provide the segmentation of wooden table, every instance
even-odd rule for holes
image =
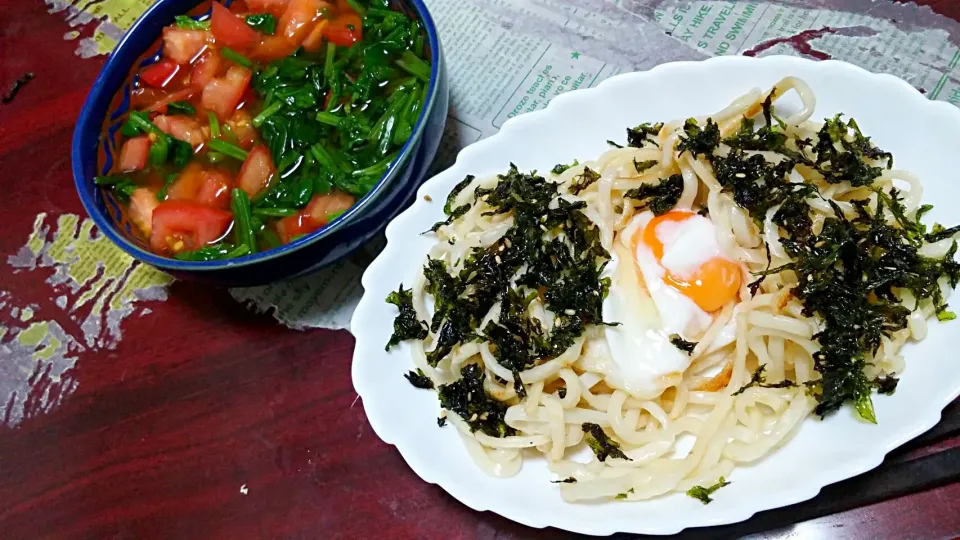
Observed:
[[[353,338],[346,332],[290,330],[240,307],[226,292],[180,282],[171,286],[168,300],[149,304],[153,314],[126,319],[116,348],[80,355],[68,374],[77,386],[71,395],[50,411],[35,411],[16,426],[0,427],[0,538],[131,538],[510,538],[557,537],[560,532],[531,530],[492,514],[475,512],[415,476],[394,449],[380,441],[370,429],[349,377]],[[0,253],[4,261],[23,246],[38,212],[84,214],[72,186],[69,153],[74,122],[88,89],[104,59],[79,59],[63,36],[69,29],[61,16],[51,16],[41,1],[0,0],[0,84],[4,89],[23,72],[32,71],[37,77],[10,105],[0,105],[0,172],[2,176]],[[960,483],[792,525],[806,515],[793,509],[768,512],[740,526],[688,533],[684,537],[756,534],[762,538],[939,538],[960,535]],[[58,310],[47,283],[51,269],[17,272],[0,261],[0,291],[12,292],[19,302],[34,304],[49,317]],[[902,461],[959,444],[954,438],[890,459]],[[960,3],[944,1],[933,8],[960,19]]]

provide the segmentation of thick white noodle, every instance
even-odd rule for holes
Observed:
[[[679,173],[684,179],[678,208],[705,208],[717,230],[717,241],[725,256],[741,264],[743,285],[738,298],[713,314],[713,322],[700,334],[683,377],[654,399],[620,390],[610,372],[600,367],[613,365],[601,328],[591,328],[565,351],[519,373],[527,397],[517,397],[513,372],[500,362],[491,343],[477,340],[459,346],[432,367],[426,355],[437,347],[437,336],[432,333],[423,341],[411,341],[414,365],[438,385],[456,382],[464,365],[476,363],[484,368],[486,392],[505,403],[504,422],[517,433],[498,438],[471,428],[468,422],[450,410],[443,413],[460,434],[470,455],[484,471],[496,476],[516,475],[525,456],[542,455],[558,478],[574,478],[577,482],[558,485],[566,501],[619,497],[635,501],[714,482],[741,464],[757,461],[785,443],[817,404],[802,385],[818,378],[813,359],[820,347],[815,338],[823,323],[803,314],[803,304],[790,293],[801,277],[789,269],[767,276],[755,295],[746,288],[752,274],[767,269],[767,248],[772,268],[791,262],[780,240],[785,234],[773,220],[780,206],[773,206],[757,223],[720,184],[710,161],[678,150],[685,118],[666,123],[656,138],[658,146],[615,149],[549,178],[566,187],[581,178],[586,167],[600,174],[599,180],[575,195],[561,188],[565,200],[586,202],[583,213],[598,227],[603,247],[629,246],[626,228],[636,212],[637,201],[625,197],[625,192]],[[475,196],[475,189],[496,186],[497,177],[474,178],[455,198],[452,206],[473,205],[463,216],[440,229],[430,255],[458,272],[473,249],[494,246],[515,223],[512,214],[484,215],[490,208]],[[769,94],[773,101],[794,90],[802,105],[797,113],[780,119],[791,138],[816,140],[821,124],[811,121],[817,99],[804,81],[788,76],[765,92],[753,89],[713,115],[695,118],[701,124],[709,118],[718,124],[724,137],[739,129],[742,116],[758,117]],[[906,365],[900,349],[908,339],[924,339],[934,308],[930,299],[918,300],[908,291],[894,290],[910,313],[906,328],[883,338],[876,352],[868,358],[867,376],[901,374]],[[867,189],[829,183],[813,168],[800,164],[790,175],[789,181],[815,184],[823,196],[807,199],[815,233],[835,214],[829,197],[849,219],[857,215],[853,199],[868,199],[876,206],[878,196]],[[915,174],[885,167],[874,186],[888,192],[896,187],[909,214],[921,209],[922,184]],[[584,422],[600,426],[627,458],[576,460],[571,456],[584,448]],[[411,285],[417,318],[430,322],[434,311],[422,270]],[[529,304],[529,314],[549,330],[555,317],[538,297]],[[763,365],[766,384],[792,380],[797,386],[778,388],[754,386],[738,392]],[[940,258],[953,246],[953,238],[920,246],[921,255]],[[498,303],[483,317],[483,324],[501,317]],[[658,163],[638,174],[634,163],[652,160]],[[772,162],[785,157],[774,152],[753,152]],[[716,154],[723,156],[731,149],[722,144]],[[951,293],[947,283],[940,283],[945,295]],[[794,151],[802,150],[792,141],[788,143]]]

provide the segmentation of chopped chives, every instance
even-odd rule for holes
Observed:
[[[224,47],[219,51],[223,57],[229,61],[247,68],[253,67],[253,62],[249,59],[239,53],[228,47]]]
[[[366,10],[357,0],[346,0],[347,3],[361,18],[365,16]]]
[[[252,121],[253,126],[258,128],[270,117],[275,114],[281,109],[283,104],[280,102],[276,102],[271,105],[258,114]]]
[[[154,133],[161,137],[167,135],[150,121],[146,113],[138,111],[131,111],[121,131],[126,136],[131,137],[141,133]]]
[[[245,245],[249,248],[250,252],[256,252],[256,245],[254,232],[252,222],[252,217],[250,205],[250,201],[247,195],[242,189],[234,188],[231,193],[231,204],[234,215],[234,219],[235,223],[234,232],[236,236],[238,245]]]
[[[170,148],[170,144],[168,140],[168,136],[164,134],[153,141],[151,143],[148,154],[148,160],[151,165],[156,166],[161,166],[167,161]]]
[[[230,157],[243,161],[245,161],[249,153],[238,146],[222,140],[216,139],[211,139],[207,144],[210,149]]]
[[[190,102],[179,100],[181,101],[175,101],[167,104],[167,113],[172,115],[175,114],[179,114],[191,116],[196,114],[196,109]]]
[[[430,65],[422,60],[410,51],[404,51],[396,62],[397,65],[414,76],[425,82],[429,81],[431,70]]]
[[[110,185],[114,185],[124,181],[128,180],[126,176],[115,174],[113,175],[99,176],[95,176],[94,180],[96,185],[106,186]]]
[[[219,121],[215,114],[208,110],[207,114],[210,130],[210,136],[215,139],[220,137],[221,133]]]
[[[316,116],[316,120],[327,125],[335,127],[339,127],[341,123],[341,118],[335,114],[324,111],[319,111]]]
[[[390,164],[396,156],[396,152],[393,153],[380,161],[366,168],[354,170],[351,175],[356,177],[365,176],[382,176],[387,170]]]
[[[164,184],[162,188],[157,192],[156,197],[158,201],[162,201],[166,200],[168,193],[168,189],[171,184],[176,180],[178,174],[169,174],[164,180]]]
[[[203,21],[199,21],[191,17],[183,15],[179,15],[175,17],[175,23],[177,27],[190,30],[207,30],[211,28],[211,23],[209,20]]]
[[[329,82],[333,75],[333,67],[336,47],[334,43],[328,41],[325,60],[324,72],[324,76],[325,80]]]

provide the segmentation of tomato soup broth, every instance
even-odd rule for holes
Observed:
[[[134,73],[129,113],[115,139],[119,151],[109,174],[95,180],[120,202],[139,235],[155,253],[185,260],[213,260],[237,257],[277,247],[326,226],[374,187],[411,134],[426,98],[431,64],[422,25],[384,0],[236,0],[227,7],[216,1],[198,6],[199,17],[180,16],[162,32],[160,59]]]

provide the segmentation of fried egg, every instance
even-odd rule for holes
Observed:
[[[720,309],[732,300],[737,300],[741,284],[741,266],[724,256],[717,241],[716,227],[709,218],[687,210],[676,210],[657,216],[645,211],[634,217],[615,239],[613,258],[607,269],[611,282],[610,292],[603,306],[605,321],[621,323],[604,330],[611,365],[597,366],[609,374],[612,384],[640,398],[656,397],[671,385],[677,384],[690,364],[690,356],[670,343],[670,335],[677,334],[687,340],[695,340],[705,332]],[[735,323],[731,320],[711,345],[711,349],[733,342]]]

